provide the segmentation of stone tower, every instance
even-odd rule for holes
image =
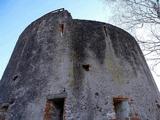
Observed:
[[[93,21],[72,19],[72,18],[69,12],[63,9],[60,9],[49,13],[40,18],[29,25],[20,36],[4,74],[0,83],[0,120],[160,120],[160,102],[159,93],[142,53],[135,39],[129,34],[123,30],[109,24]]]

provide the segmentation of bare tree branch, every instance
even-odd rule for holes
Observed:
[[[153,61],[154,63],[152,66],[153,71],[155,67],[160,66],[160,1],[158,0],[105,0],[106,2],[110,2],[112,6],[113,2],[118,4],[112,7],[115,7],[114,12],[113,18],[115,24],[125,29],[133,34],[137,40],[141,47],[144,53],[147,60],[149,61]],[[137,30],[143,30],[142,34],[136,33]]]

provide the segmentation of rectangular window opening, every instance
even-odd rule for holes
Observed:
[[[65,99],[63,98],[54,98],[56,99],[51,99],[47,100],[45,111],[44,120],[64,120],[64,105]]]
[[[116,115],[116,119],[121,120],[126,120],[130,118],[129,116],[130,114],[130,107],[128,102],[128,98],[124,97],[117,97],[113,98],[113,103]]]
[[[59,25],[61,34],[62,36],[64,32],[64,24],[61,24]]]

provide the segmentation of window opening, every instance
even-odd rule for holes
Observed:
[[[85,69],[87,71],[91,70],[90,69],[90,65],[88,64],[84,64],[83,66],[82,64],[83,69]]]
[[[7,112],[7,111],[9,107],[9,103],[2,103],[4,104],[0,105],[0,112],[3,112],[1,111],[6,112]]]
[[[13,81],[16,81],[17,80],[19,76],[17,75],[16,74],[13,78]]]
[[[4,104],[0,104],[0,120],[5,120],[6,118],[6,112],[7,112],[9,107],[9,103],[2,103]]]
[[[64,31],[64,24],[60,24],[59,26],[60,26],[61,37],[63,35]]]
[[[57,98],[55,99],[51,99],[47,100],[45,111],[44,120],[64,120],[64,103],[65,99],[63,98]]]
[[[129,119],[130,109],[128,101],[128,98],[120,97],[115,97],[117,98],[113,98],[113,103],[116,115],[116,117],[118,120],[122,120]]]

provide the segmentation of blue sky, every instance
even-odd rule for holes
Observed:
[[[107,17],[106,16],[105,6],[101,0],[1,0],[0,3],[0,29],[1,27],[0,34],[0,46],[1,44],[0,51],[0,79],[8,62],[15,45],[17,40],[19,36],[26,27],[32,22],[41,16],[49,12],[59,8],[64,8],[70,11],[72,15],[73,18],[84,19],[88,19],[100,21],[106,21]]]

